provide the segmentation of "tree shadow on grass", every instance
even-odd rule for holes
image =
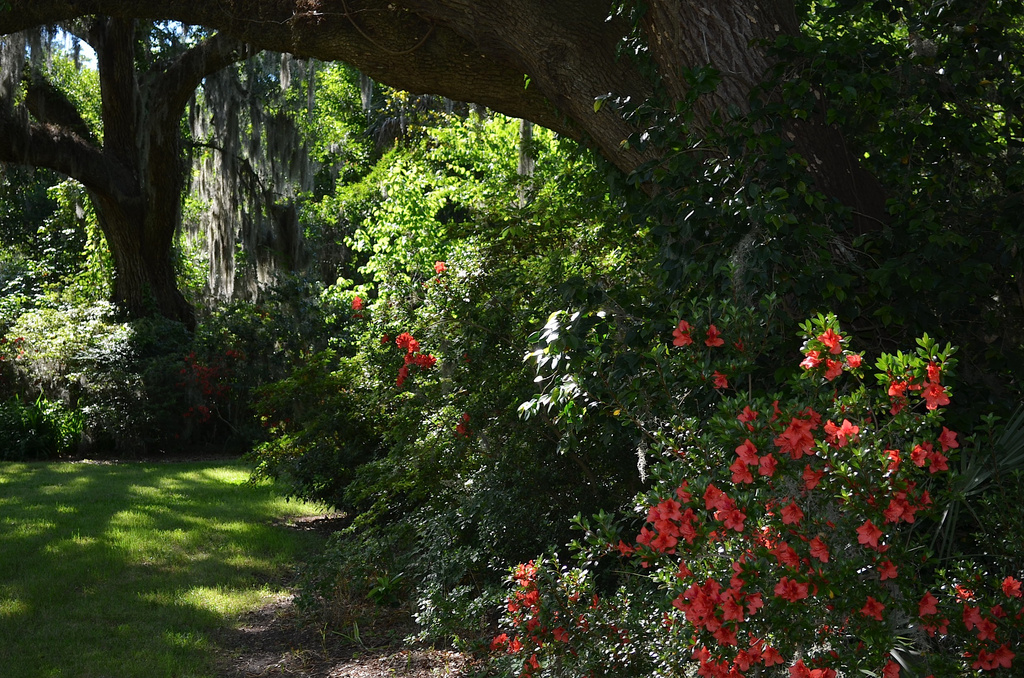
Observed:
[[[320,540],[316,533],[301,533],[275,524],[284,514],[312,514],[316,508],[295,504],[287,506],[269,488],[246,485],[247,473],[241,465],[220,463],[92,465],[82,464],[0,464],[0,665],[6,678],[49,676],[100,677],[214,676],[215,664],[211,634],[249,610],[258,608],[283,590],[295,559]]]

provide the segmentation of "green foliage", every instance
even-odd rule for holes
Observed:
[[[731,340],[751,344],[758,328],[743,326],[743,315],[703,305],[681,319],[664,349],[647,358],[661,378],[642,378],[639,397],[620,406],[650,438],[650,486],[620,518],[604,512],[576,522],[583,535],[571,544],[573,565],[564,567],[557,558],[541,558],[516,568],[505,617],[509,630],[491,643],[505,672],[543,676],[598,675],[676,676],[687,675],[726,675],[732,669],[753,675],[796,675],[803,662],[826,675],[906,670],[909,675],[953,675],[1019,644],[1021,621],[1000,612],[1019,608],[1012,589],[1019,550],[996,543],[989,558],[987,545],[961,540],[951,551],[933,548],[951,507],[961,501],[955,457],[976,455],[975,440],[963,441],[941,424],[951,390],[954,351],[923,336],[915,351],[879,357],[874,380],[865,375],[863,354],[852,352],[833,315],[820,315],[803,324],[803,368],[774,393],[711,382],[710,375],[737,375]],[[968,610],[987,616],[992,608],[990,637],[972,631]],[[924,612],[922,600],[934,593],[941,612]],[[589,356],[577,369],[588,374],[597,361]],[[982,509],[989,525],[996,516]],[[1001,438],[1014,439],[1014,427]]]
[[[641,193],[631,201],[633,218],[650,227],[661,265],[650,274],[663,277],[668,290],[740,300],[770,292],[785,300],[787,323],[832,307],[846,324],[872,329],[872,349],[906,344],[927,330],[961,346],[970,365],[961,371],[979,411],[993,403],[1005,411],[1020,387],[1024,318],[1018,290],[1021,181],[1017,121],[1021,109],[1020,64],[1008,56],[1022,51],[1020,2],[898,3],[828,2],[806,4],[801,36],[781,38],[772,48],[779,71],[752,94],[749,114],[721,110],[711,129],[692,130],[689,104],[668,111],[658,100],[640,103],[629,113],[645,131],[630,143],[656,149],[660,160],[638,170],[628,183],[654,182],[659,188],[653,197]],[[809,161],[795,152],[794,136],[819,124],[834,125],[885,193],[887,214],[873,221],[832,201],[815,189]],[[717,73],[698,71],[687,73],[694,97],[716,85]]]
[[[368,593],[395,579],[415,601],[424,637],[472,638],[490,622],[506,565],[566,536],[567,516],[628,497],[634,442],[613,419],[588,438],[590,445],[582,449],[566,446],[546,418],[520,419],[516,406],[534,392],[533,377],[522,358],[527,338],[551,308],[582,283],[564,284],[567,279],[632,276],[627,263],[645,245],[613,219],[600,179],[588,158],[544,131],[536,136],[537,169],[533,177],[518,177],[515,162],[519,123],[498,117],[485,120],[449,118],[445,127],[419,128],[419,140],[409,148],[395,147],[358,183],[322,200],[326,213],[337,211],[351,218],[351,247],[360,256],[359,287],[344,281],[325,290],[352,334],[335,337],[335,352],[307,354],[288,378],[261,390],[260,411],[267,419],[272,437],[255,452],[262,473],[287,480],[297,496],[328,502],[354,515],[353,528],[338,537],[319,574],[311,575],[321,596],[343,572],[350,586]],[[520,186],[532,197],[527,207],[520,207]],[[386,550],[386,566],[366,567]]]
[[[24,403],[18,395],[0,402],[0,437],[4,441],[0,451],[0,461],[23,461],[66,457],[75,452],[82,432],[84,422],[82,413],[67,409],[59,403],[48,401],[41,394],[33,403]]]

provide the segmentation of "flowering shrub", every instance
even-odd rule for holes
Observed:
[[[790,395],[774,398],[727,392],[726,376],[739,383],[735,359],[726,364],[714,354],[726,345],[730,327],[679,320],[665,349],[655,351],[665,387],[699,398],[699,390],[720,395],[716,406],[697,418],[679,408],[644,431],[659,459],[648,468],[652,487],[637,497],[634,524],[602,513],[591,521],[576,519],[586,538],[573,544],[576,567],[562,567],[555,558],[518,567],[504,617],[509,630],[493,640],[492,649],[511,672],[524,675],[695,675],[717,677],[778,675],[796,678],[828,678],[842,675],[941,676],[1020,667],[1015,655],[1024,627],[1019,572],[986,572],[967,582],[957,582],[931,548],[936,523],[953,498],[948,495],[950,462],[969,443],[944,425],[942,408],[949,404],[953,349],[923,336],[914,352],[880,356],[873,380],[867,378],[864,356],[851,350],[833,315],[816,317],[804,324],[802,374],[792,380]]]
[[[186,391],[190,405],[182,414],[183,419],[193,421],[198,424],[206,424],[216,414],[224,416],[218,412],[221,403],[229,404],[229,397],[234,377],[234,363],[246,361],[244,352],[228,349],[222,354],[206,360],[198,357],[194,350],[184,357],[184,364],[179,371],[181,380],[176,383],[177,387]]]

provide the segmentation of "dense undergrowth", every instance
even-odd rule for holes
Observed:
[[[774,571],[790,565],[750,548],[709,528],[685,560],[676,544],[651,546],[654,535],[682,530],[682,475],[704,492],[724,474],[759,527],[776,530],[772,500],[826,512],[835,525],[878,515],[852,470],[829,456],[845,446],[824,435],[826,421],[864,431],[855,459],[881,494],[886,465],[899,454],[934,503],[918,522],[890,520],[891,561],[931,591],[969,589],[972,569],[986,576],[960,604],[981,608],[998,631],[935,638],[920,627],[902,580],[870,592],[863,572],[882,565],[877,552],[848,531],[830,545],[863,568],[843,572],[833,596],[861,594],[903,615],[885,616],[858,598],[849,625],[825,603],[815,619],[831,629],[858,628],[827,644],[787,635],[799,610],[782,607],[742,651],[785,648],[784,669],[808,659],[807,671],[906,671],[959,663],[977,672],[1019,628],[992,583],[1024,576],[1019,545],[1006,536],[1024,531],[1019,507],[1021,307],[1019,151],[1005,112],[1021,105],[1018,66],[995,58],[1020,41],[1003,5],[986,20],[957,3],[898,9],[875,6],[818,7],[802,39],[777,46],[785,67],[745,119],[724,120],[719,134],[686,135],[686,111],[664,111],[652,100],[630,111],[649,131],[635,143],[661,146],[665,160],[625,179],[575,143],[496,115],[393,92],[370,116],[353,104],[359,77],[339,66],[321,73],[316,114],[305,118],[312,152],[324,166],[300,207],[311,263],[304,272],[283,273],[253,301],[203,305],[203,259],[182,243],[181,277],[202,311],[196,332],[157,318],[122,319],[105,301],[109,264],[83,197],[64,182],[47,199],[32,190],[48,178],[7,173],[7,201],[24,200],[6,221],[0,312],[0,419],[7,458],[147,454],[205,445],[249,450],[258,478],[276,478],[292,496],[336,506],[353,520],[309,567],[301,602],[324,606],[353,595],[414,610],[423,638],[487,650],[503,616],[495,670],[543,674],[680,675],[744,664],[725,625],[693,624],[683,583],[740,591],[714,563],[718,553]],[[888,191],[890,221],[870,229],[818,192],[775,124],[823,105]],[[735,420],[745,405],[767,417],[776,400],[784,413],[758,431],[761,458],[806,407],[827,415],[806,454],[835,480],[827,497],[800,493],[802,466],[781,472],[778,484],[744,489],[773,475],[728,469],[749,431]],[[807,317],[862,347],[853,363],[836,364],[824,327],[800,332]],[[801,547],[783,595],[823,582]],[[82,249],[46,247],[23,224],[38,222],[41,234],[73,233]],[[714,73],[692,73],[695,96],[716,84]],[[652,642],[650,653],[622,640],[627,632]],[[851,660],[843,653],[860,639],[869,649]],[[939,431],[944,425],[961,436],[955,448]],[[832,381],[844,370],[855,373],[852,386]],[[865,396],[879,374],[886,393]],[[765,599],[780,580],[759,580]],[[726,648],[711,662],[710,639]]]

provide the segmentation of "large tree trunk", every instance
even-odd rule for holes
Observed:
[[[92,194],[98,221],[110,249],[115,269],[113,301],[129,317],[142,317],[156,313],[194,327],[195,319],[193,309],[177,288],[172,252],[174,237],[180,217],[180,203],[184,185],[179,126],[183,108],[168,100],[167,93],[154,92],[145,87],[156,83],[140,83],[135,64],[136,39],[133,20],[104,18],[93,25],[92,38],[97,50],[102,100],[105,152],[124,167],[129,168],[133,178],[132,199],[93,189]]]
[[[115,198],[93,192],[93,201],[99,223],[110,249],[115,269],[114,289],[112,301],[130,317],[141,317],[156,314],[182,322],[191,329],[195,326],[195,315],[191,306],[178,289],[172,251],[173,236],[177,225],[177,212],[160,212],[147,206],[140,209],[133,209]],[[182,183],[176,183],[179,194],[184,188]]]
[[[202,42],[172,60],[151,66],[144,74],[136,70],[136,42],[134,21],[129,18],[94,19],[87,35],[97,54],[102,98],[103,143],[101,148],[74,107],[42,79],[30,81],[25,101],[34,121],[8,105],[0,107],[0,160],[51,168],[79,180],[91,192],[99,224],[112,254],[115,272],[113,301],[129,316],[138,317],[159,314],[193,327],[195,320],[193,309],[177,288],[173,254],[174,237],[179,225],[186,172],[182,151],[181,122],[187,101],[205,76],[251,54],[241,42],[219,35]]]

